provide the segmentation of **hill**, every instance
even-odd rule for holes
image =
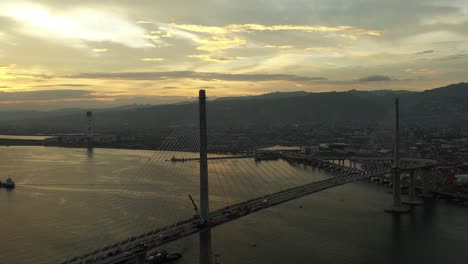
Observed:
[[[274,93],[258,96],[219,99],[208,102],[209,128],[256,128],[260,129],[294,125],[298,124],[309,127],[320,125],[364,124],[377,122],[391,119],[394,99],[396,95],[400,96],[402,119],[407,125],[426,126],[441,126],[461,123],[468,119],[468,83],[461,83],[422,92],[394,91],[361,91],[310,93],[303,92],[281,93]],[[136,133],[148,133],[152,131],[164,129],[192,122],[197,119],[197,102],[188,102],[184,104],[177,104],[153,106],[137,106],[108,109],[94,110],[96,131],[115,133],[131,132]],[[63,111],[43,112],[30,112],[0,113],[0,133],[75,133],[83,131],[86,123],[83,109],[68,109]]]

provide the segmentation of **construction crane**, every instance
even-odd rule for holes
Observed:
[[[190,194],[188,196],[190,199],[194,207],[194,209],[197,215],[200,217],[201,223],[205,223],[205,221],[200,214],[198,210],[198,208],[196,204]]]

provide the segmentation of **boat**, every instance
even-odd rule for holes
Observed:
[[[13,189],[15,188],[15,184],[13,180],[9,177],[6,181],[7,182],[1,182],[0,180],[0,187],[3,187],[7,189]]]

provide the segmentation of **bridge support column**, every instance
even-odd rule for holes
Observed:
[[[211,229],[207,229],[199,233],[199,244],[200,248],[199,255],[199,264],[212,264],[213,257],[212,252],[211,231]]]
[[[146,252],[144,252],[144,253],[137,256],[136,255],[135,261],[136,259],[136,264],[145,264],[146,256]]]
[[[409,212],[410,209],[402,204],[401,201],[401,183],[400,172],[398,168],[395,168],[395,170],[393,174],[393,204],[394,205],[389,208],[385,209],[385,212],[398,214],[401,213],[405,213]]]
[[[385,212],[398,214],[401,213],[405,213],[409,212],[409,208],[401,204],[401,184],[400,171],[399,164],[400,166],[399,153],[399,100],[398,96],[395,100],[395,129],[394,134],[395,132],[394,141],[394,160],[393,183],[393,206],[389,208],[385,209]]]
[[[431,171],[427,169],[423,169],[421,174],[422,188],[422,192],[421,197],[424,198],[433,198],[433,197],[430,192],[431,190],[430,181]]]
[[[402,202],[405,204],[414,206],[421,205],[424,203],[422,201],[417,199],[416,196],[416,173],[420,172],[418,171],[420,170],[412,170],[408,172],[410,173],[409,177],[409,200]]]
[[[207,142],[206,119],[206,95],[205,90],[199,90],[199,104],[200,138],[200,215],[206,225],[209,221],[209,201],[208,178],[208,170],[207,147]]]

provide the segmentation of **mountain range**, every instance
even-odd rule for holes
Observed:
[[[385,90],[375,91],[359,91],[310,93],[301,91],[295,92],[278,92],[255,96],[218,98],[207,102],[208,122],[209,128],[268,128],[295,125],[312,126],[323,125],[362,124],[390,121],[393,117],[394,97],[400,97],[401,119],[409,126],[466,126],[468,118],[468,83],[460,83],[439,88],[418,92]],[[198,102],[187,102],[185,103],[153,106],[147,105],[137,105],[106,109],[93,109],[95,130],[105,133],[121,133],[127,131],[143,133],[188,124],[197,124],[198,112]],[[0,112],[0,133],[16,134],[45,133],[79,133],[84,131],[86,126],[85,109],[64,109],[50,112],[30,111]]]

